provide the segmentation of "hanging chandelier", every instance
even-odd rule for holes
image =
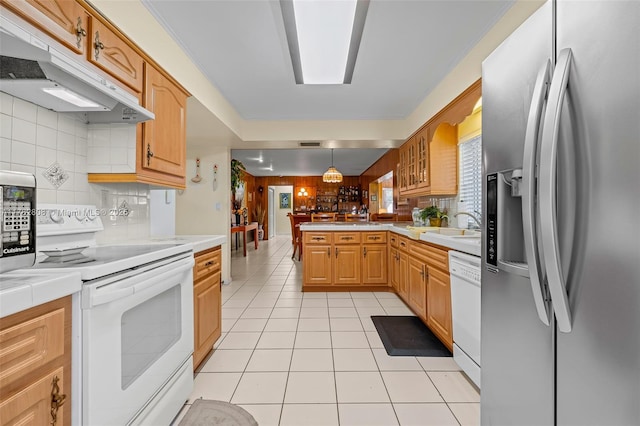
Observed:
[[[327,171],[323,174],[323,182],[328,183],[339,183],[343,181],[343,177],[341,173],[333,166],[333,149],[331,149],[331,167],[329,167]]]

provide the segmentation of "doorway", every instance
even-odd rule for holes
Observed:
[[[268,233],[269,231],[268,237],[271,238],[275,237],[275,216],[274,212],[275,202],[274,204],[275,196],[275,191],[273,187],[268,187]]]
[[[293,213],[293,185],[279,185],[277,186],[269,186],[269,216],[270,220],[269,225],[269,236],[271,237],[277,235],[287,235],[291,236],[291,223],[287,213]],[[271,191],[273,191],[273,199],[271,195]],[[273,225],[271,221],[273,215]]]

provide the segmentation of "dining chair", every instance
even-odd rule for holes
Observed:
[[[345,222],[366,222],[370,219],[368,213],[348,213],[346,214],[345,215]]]
[[[336,213],[315,213],[311,215],[311,221],[314,222],[335,222],[336,220]]]
[[[302,255],[302,234],[300,228],[300,224],[302,223],[311,221],[311,217],[309,215],[305,215],[299,214],[293,215],[289,213],[288,215],[290,219],[292,236],[293,253],[291,258],[294,259],[297,252],[298,255],[298,259],[300,262]]]
[[[388,221],[397,222],[398,220],[398,214],[396,213],[373,213],[371,217],[371,221]]]

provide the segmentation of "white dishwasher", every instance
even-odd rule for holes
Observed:
[[[454,359],[472,381],[480,388],[480,369],[481,297],[481,259],[476,256],[454,251],[449,251],[449,266],[451,278],[451,296],[453,325]]]

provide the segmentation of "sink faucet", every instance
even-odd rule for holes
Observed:
[[[455,214],[454,217],[456,217],[460,215],[467,215],[474,219],[480,229],[482,226],[481,222],[477,216],[471,213],[467,212],[459,212]]]

